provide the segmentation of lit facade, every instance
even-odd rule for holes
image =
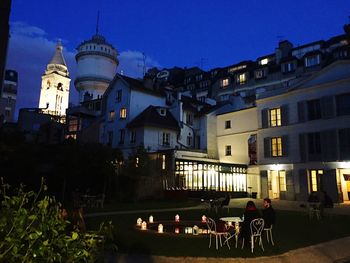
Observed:
[[[65,116],[69,103],[69,98],[70,80],[68,69],[62,53],[63,46],[59,42],[56,47],[55,53],[53,57],[47,66],[47,68],[42,76],[41,91],[40,93],[39,108],[41,108],[44,113],[57,116]]]

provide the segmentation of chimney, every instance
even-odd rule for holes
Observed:
[[[276,48],[275,53],[276,59],[276,63],[279,64],[281,59],[287,57],[291,54],[291,51],[293,47],[293,44],[287,40],[283,40],[285,41],[280,41],[279,44],[278,48]]]

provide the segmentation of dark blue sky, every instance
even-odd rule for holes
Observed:
[[[100,10],[100,33],[121,52],[120,67],[126,75],[139,76],[143,69],[137,66],[141,59],[140,51],[146,53],[148,66],[172,67],[177,66],[200,66],[202,59],[204,69],[226,66],[274,52],[279,40],[288,38],[295,46],[327,38],[343,33],[342,26],[347,23],[350,12],[350,0],[296,0],[292,1],[276,0],[224,0],[220,1],[204,0],[131,0],[127,1],[115,0],[84,1],[72,0],[32,0],[13,0],[11,17],[12,31],[9,56],[9,67],[17,69],[20,75],[19,107],[35,107],[38,102],[41,82],[40,77],[52,55],[55,41],[62,39],[70,72],[73,79],[75,74],[74,55],[76,46],[82,41],[90,38],[95,32],[97,10]],[[76,98],[73,91],[72,102]],[[70,89],[74,90],[73,84]]]

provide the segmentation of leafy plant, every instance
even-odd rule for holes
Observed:
[[[47,188],[42,180],[40,188],[38,192],[30,191],[26,191],[23,185],[9,193],[12,190],[9,185],[4,183],[1,177],[0,199],[1,201],[0,220],[0,262],[96,262],[103,254],[106,242],[112,245],[113,233],[113,226],[111,222],[107,224],[102,223],[98,231],[88,234],[82,232],[77,228],[70,229],[70,222],[64,219],[61,215],[61,205],[54,198],[45,194]]]

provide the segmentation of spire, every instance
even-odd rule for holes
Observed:
[[[98,10],[97,16],[96,29],[96,35],[98,35],[99,31],[99,12]]]
[[[61,40],[58,40],[56,47],[55,53],[53,57],[49,63],[50,64],[58,64],[62,65],[67,66],[64,58],[62,52],[63,48],[61,42]]]

